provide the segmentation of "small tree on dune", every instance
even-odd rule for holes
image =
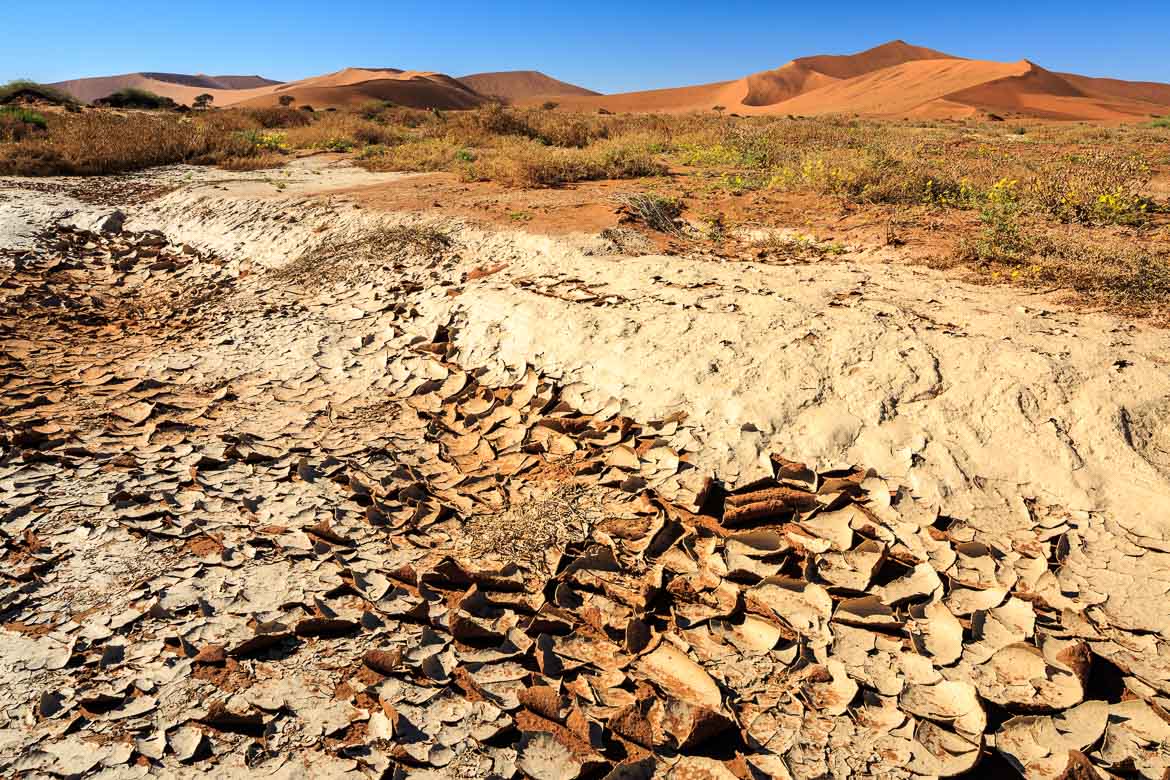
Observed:
[[[287,107],[291,105],[296,99],[291,95],[281,95],[278,100],[279,104],[283,107]]]
[[[207,93],[203,93],[196,96],[193,101],[193,107],[201,110],[209,108],[214,99],[213,95]]]
[[[715,105],[717,106],[713,106],[713,110],[721,115],[726,109],[724,106],[720,105]]]

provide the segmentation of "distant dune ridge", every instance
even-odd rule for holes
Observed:
[[[482,95],[503,98],[510,101],[537,98],[548,98],[566,96],[599,96],[600,93],[558,80],[540,72],[529,70],[481,73],[458,77],[459,81]]]
[[[205,91],[213,96],[215,106],[277,104],[282,96],[291,96],[297,104],[319,107],[356,105],[369,100],[385,100],[408,107],[448,109],[474,108],[496,98],[525,107],[554,101],[562,110],[677,113],[715,109],[747,115],[802,115],[833,114],[933,118],[967,118],[991,115],[1016,115],[1057,120],[1117,121],[1170,113],[1170,84],[1125,81],[1052,72],[1028,60],[1008,63],[963,58],[896,40],[853,55],[820,55],[798,58],[780,67],[733,80],[700,85],[606,95],[532,71],[479,73],[455,78],[441,73],[383,68],[352,68],[284,84],[255,76],[219,76],[141,73],[58,82],[54,85],[88,102],[126,87],[143,88],[186,104]]]

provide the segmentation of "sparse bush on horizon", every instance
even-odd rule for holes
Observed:
[[[661,194],[640,203],[657,207],[638,219],[668,234],[676,214],[666,204],[695,192],[715,198],[769,199],[772,192],[836,200],[843,212],[861,211],[884,221],[899,213],[911,224],[942,223],[958,231],[940,256],[974,269],[980,278],[1023,284],[1062,286],[1117,307],[1149,311],[1170,297],[1170,265],[1164,238],[1168,224],[1165,182],[1170,163],[1162,127],[1030,124],[1025,138],[990,123],[889,122],[843,117],[735,117],[712,111],[683,115],[587,114],[496,105],[465,111],[430,112],[373,101],[355,109],[312,112],[302,107],[233,108],[189,113],[35,110],[22,106],[0,107],[0,175],[101,175],[175,163],[209,164],[240,172],[280,167],[292,151],[313,149],[353,154],[354,163],[373,171],[447,172],[465,181],[489,181],[510,188],[548,188],[606,179],[647,180],[635,188]],[[796,238],[752,248],[767,255],[815,260],[838,254],[841,244]],[[707,230],[686,231],[687,239],[735,245],[723,208],[716,205]]]
[[[7,104],[17,99],[22,95],[30,96],[47,103],[70,107],[76,107],[81,103],[73,96],[55,87],[24,79],[17,79],[0,86],[0,104]]]
[[[131,108],[153,110],[177,108],[177,104],[173,99],[159,95],[144,89],[133,87],[126,87],[95,101],[93,105],[115,108]]]

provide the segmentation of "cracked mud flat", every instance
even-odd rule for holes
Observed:
[[[371,213],[350,203],[354,189],[390,180],[313,159],[297,163],[277,188],[263,178],[179,169],[103,182],[109,194],[80,197],[93,182],[0,182],[3,457],[0,463],[0,776],[642,777],[1005,776],[1161,778],[1170,766],[1170,604],[1170,336],[1114,318],[1065,310],[1042,297],[963,285],[931,272],[864,261],[783,266],[627,255],[599,236],[539,237],[446,222],[450,245],[388,240],[427,216]],[[115,205],[129,214],[125,235],[84,231]]]

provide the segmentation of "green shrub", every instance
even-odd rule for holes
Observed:
[[[177,104],[173,99],[159,95],[144,89],[129,87],[117,91],[95,101],[93,105],[123,109],[130,108],[153,110],[177,108]]]
[[[7,104],[22,99],[30,99],[63,106],[76,106],[80,103],[76,98],[60,89],[28,80],[15,80],[0,86],[0,104]]]
[[[34,111],[18,106],[8,106],[0,105],[0,142],[18,142],[28,138],[44,135],[47,128],[47,121],[43,115]]]
[[[312,123],[312,117],[308,116],[304,110],[299,110],[281,106],[282,107],[265,107],[244,109],[244,114],[257,121],[265,129],[303,127]]]
[[[240,132],[240,137],[248,144],[256,150],[267,152],[288,152],[287,134],[281,132],[258,130],[245,130]]]

